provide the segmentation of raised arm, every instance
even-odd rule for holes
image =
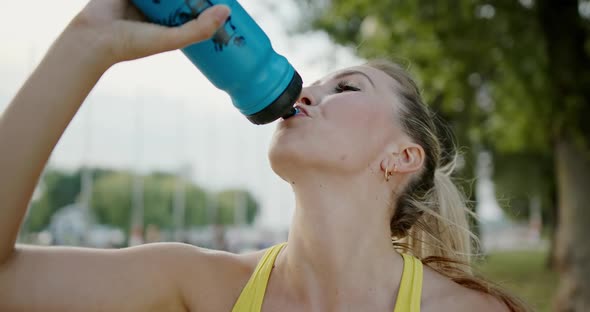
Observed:
[[[63,249],[16,248],[15,241],[34,188],[54,146],[88,94],[106,70],[118,62],[131,60],[178,48],[209,38],[227,17],[228,8],[219,6],[207,10],[196,20],[176,28],[167,28],[143,22],[140,14],[125,0],[92,0],[72,21],[51,47],[42,61],[26,82],[0,117],[0,310],[21,310],[34,311],[30,307],[48,310],[93,311],[92,307],[83,304],[97,303],[94,310],[121,310],[135,300],[149,300],[145,298],[124,298],[120,285],[125,284],[132,289],[147,283],[157,282],[166,285],[155,273],[133,274],[137,269],[148,268],[154,269],[161,257],[149,257],[155,248],[143,248],[120,251],[99,251]],[[94,302],[91,293],[80,293],[80,287],[93,287],[96,282],[104,287],[96,289],[96,297],[105,301]],[[60,294],[76,303],[70,306],[53,305]],[[104,299],[110,295],[119,300],[109,301]]]

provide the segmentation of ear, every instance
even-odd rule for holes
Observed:
[[[411,173],[419,171],[422,168],[425,157],[424,149],[418,144],[411,143],[404,147],[397,155],[396,167],[396,171],[400,173]]]

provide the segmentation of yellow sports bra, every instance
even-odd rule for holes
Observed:
[[[242,291],[231,312],[260,312],[271,271],[277,256],[286,243],[281,243],[268,249],[256,267],[254,272],[245,286]],[[404,266],[401,281],[394,312],[419,312],[423,277],[423,269],[421,261],[410,255],[402,254],[404,261]]]

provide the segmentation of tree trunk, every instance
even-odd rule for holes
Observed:
[[[552,185],[552,191],[550,205],[551,205],[550,210],[549,221],[548,225],[550,229],[550,247],[547,259],[547,269],[552,270],[556,270],[557,258],[556,248],[557,242],[557,237],[559,221],[559,205],[557,195],[557,185]]]
[[[556,144],[556,164],[557,184],[559,196],[559,220],[560,224],[558,228],[556,250],[558,258],[557,268],[561,278],[558,294],[555,303],[555,310],[567,312],[580,311],[590,311],[590,245],[587,241],[590,237],[590,210],[588,206],[590,202],[590,160],[579,145],[565,140]]]
[[[545,36],[548,65],[548,71],[553,100],[554,110],[558,116],[555,126],[555,156],[559,211],[558,215],[557,240],[555,247],[557,258],[556,268],[560,274],[560,284],[555,302],[555,311],[590,311],[590,245],[588,241],[590,234],[590,210],[587,206],[590,201],[590,157],[587,150],[590,139],[590,58],[584,46],[588,33],[582,22],[578,8],[578,0],[562,0],[556,1],[542,0],[537,2],[540,24]]]

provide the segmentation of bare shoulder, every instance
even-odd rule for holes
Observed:
[[[238,254],[222,251],[213,250],[184,244],[170,244],[169,248],[174,248],[179,257],[175,262],[177,271],[175,275],[180,277],[181,292],[185,303],[190,311],[230,311],[263,254],[264,250],[243,254]]]
[[[464,287],[443,276],[430,268],[424,266],[424,278],[421,310],[425,312],[436,311],[443,311],[464,312],[477,310],[479,312],[499,312],[509,311],[508,307],[498,299],[490,295]]]

